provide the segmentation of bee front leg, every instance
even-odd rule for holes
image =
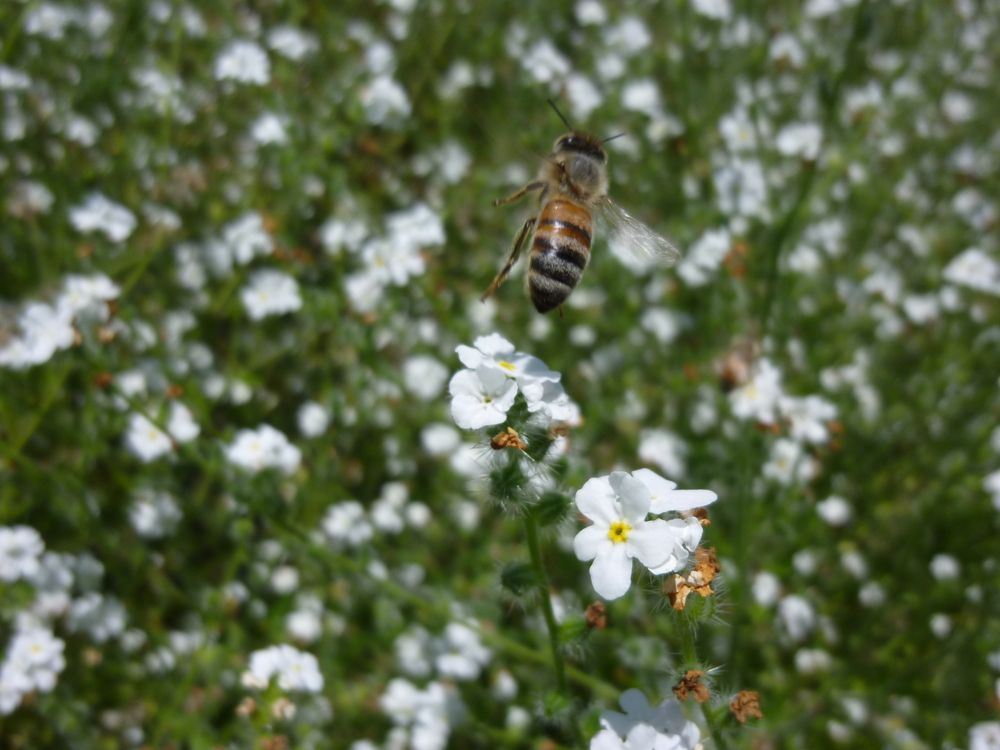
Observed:
[[[511,269],[518,259],[522,249],[526,242],[535,224],[537,217],[530,217],[524,224],[516,236],[512,250],[504,266],[494,279],[480,300],[484,301],[495,292],[498,287],[507,279]]]
[[[494,206],[505,205],[516,201],[524,197],[527,193],[544,188],[547,184],[542,181],[537,181],[530,183],[514,194],[506,198],[494,200]]]

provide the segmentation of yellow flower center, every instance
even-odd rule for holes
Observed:
[[[625,543],[632,528],[629,524],[624,521],[618,521],[611,525],[608,532],[608,536],[615,544]]]
[[[516,366],[506,361],[497,362],[498,366],[509,371],[516,371]]]

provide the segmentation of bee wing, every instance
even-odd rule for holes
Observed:
[[[605,198],[597,204],[595,213],[610,231],[609,244],[613,253],[629,267],[642,266],[658,265],[664,267],[673,265],[681,258],[681,252],[667,240],[643,223],[629,214],[609,198]]]

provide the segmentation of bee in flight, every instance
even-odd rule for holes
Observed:
[[[509,197],[495,201],[493,205],[504,205],[519,200],[530,192],[539,191],[539,212],[525,222],[518,233],[505,264],[480,299],[485,300],[506,280],[530,235],[531,247],[527,276],[528,293],[538,313],[546,313],[561,306],[579,282],[590,258],[594,215],[612,230],[610,244],[613,252],[646,262],[655,262],[665,266],[675,264],[681,253],[667,240],[620,208],[607,195],[608,183],[607,154],[603,146],[604,141],[591,134],[575,131],[550,99],[549,104],[571,131],[557,139],[553,151],[543,163],[537,179]]]

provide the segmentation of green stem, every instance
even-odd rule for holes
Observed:
[[[565,694],[567,690],[565,663],[558,633],[558,628],[553,611],[546,572],[542,561],[537,522],[531,513],[524,515],[524,527],[532,563],[541,599],[542,609],[548,630],[553,662],[556,672],[557,682],[560,692]]]

